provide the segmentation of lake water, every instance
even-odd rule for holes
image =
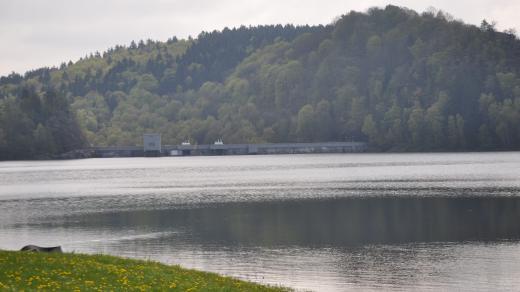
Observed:
[[[520,290],[520,152],[504,153],[400,154],[339,154],[299,155],[88,159],[84,160],[0,162],[0,249],[18,249],[27,244],[60,245],[68,252],[101,253],[148,259],[214,272],[263,283],[278,284],[299,289],[322,291],[375,290]]]

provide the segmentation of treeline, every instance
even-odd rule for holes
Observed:
[[[484,20],[480,27],[465,24],[439,11],[430,11],[420,14],[400,7],[388,6],[382,9],[374,7],[365,13],[351,12],[329,26],[273,26],[243,27],[200,34],[196,39],[180,40],[173,38],[166,42],[142,41],[88,56],[75,63],[64,64],[59,68],[43,68],[22,75],[14,74],[0,79],[0,117],[7,117],[7,106],[15,105],[33,121],[33,132],[42,123],[21,105],[21,89],[33,84],[37,88],[50,88],[70,105],[70,112],[76,115],[80,130],[91,145],[140,145],[143,132],[162,132],[164,144],[176,144],[189,138],[192,143],[210,143],[221,137],[228,143],[366,140],[374,150],[413,151],[486,150],[518,149],[520,145],[520,42],[512,32],[500,32]],[[18,143],[6,131],[17,132],[2,119],[0,141],[6,150]],[[37,91],[42,101],[46,93]]]
[[[371,9],[366,13],[352,12],[338,20],[332,29],[324,33],[304,33],[292,42],[280,42],[262,49],[244,60],[227,80],[223,87],[240,88],[242,92],[234,95],[243,99],[235,104],[249,103],[260,115],[259,120],[251,120],[251,125],[264,125],[263,129],[257,129],[256,134],[268,141],[281,141],[366,140],[374,150],[429,151],[503,149],[518,149],[520,144],[520,42],[514,34],[497,32],[492,25],[484,21],[481,27],[467,25],[440,12],[427,12],[420,15],[412,11],[388,5],[385,9]]]
[[[64,96],[51,89],[41,89],[27,84],[20,88],[16,96],[10,96],[0,101],[0,159],[47,158],[52,158],[54,155],[83,147],[86,141],[74,114],[70,109],[69,102]]]

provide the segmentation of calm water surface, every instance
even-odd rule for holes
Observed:
[[[504,153],[408,154],[356,154],[200,157],[91,159],[84,160],[0,162],[0,249],[18,249],[25,244],[62,245],[65,251],[103,253],[155,260],[229,275],[262,283],[279,284],[299,289],[322,291],[369,290],[520,290],[520,152]]]

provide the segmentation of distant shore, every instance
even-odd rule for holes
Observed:
[[[464,151],[443,150],[435,151],[408,151],[404,149],[394,149],[387,151],[379,151],[370,147],[366,144],[362,142],[344,142],[347,143],[357,143],[361,146],[355,148],[347,147],[336,147],[338,148],[323,146],[292,148],[287,146],[277,149],[277,145],[286,145],[309,144],[320,145],[324,143],[305,143],[257,144],[231,144],[225,146],[231,146],[229,151],[220,149],[211,145],[205,145],[173,146],[167,145],[160,151],[144,151],[142,146],[118,146],[92,147],[74,150],[64,153],[52,155],[40,155],[36,157],[28,157],[21,159],[16,159],[0,160],[0,161],[41,160],[63,160],[76,159],[99,158],[136,157],[171,157],[194,156],[214,156],[245,155],[266,155],[289,154],[309,154],[354,153],[408,154],[427,153],[479,153],[502,152],[516,152],[520,151],[519,149],[495,149]],[[263,150],[254,152],[249,151],[251,145],[268,145],[276,149],[270,151]],[[341,142],[326,142],[329,143],[343,143]]]

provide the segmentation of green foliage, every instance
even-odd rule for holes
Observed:
[[[378,145],[380,140],[380,135],[375,122],[374,121],[372,115],[371,116],[370,114],[365,117],[364,122],[362,127],[362,131],[367,137],[368,135],[369,143],[376,145]]]
[[[315,121],[314,114],[315,116],[313,105],[308,104],[303,106],[298,113],[297,134],[300,137],[301,141],[307,142],[312,141],[315,131]]]
[[[68,101],[60,94],[51,89],[42,92],[29,85],[24,85],[17,97],[10,96],[0,101],[0,159],[20,159],[30,157],[47,157],[83,147],[85,143],[85,139],[74,114],[70,110]]]
[[[92,145],[139,145],[144,132],[161,132],[165,144],[177,144],[189,138],[195,143],[211,143],[220,137],[227,143],[353,140],[368,141],[374,150],[441,151],[520,149],[520,42],[513,34],[497,32],[489,23],[477,28],[448,18],[442,13],[418,13],[401,7],[372,8],[366,13],[350,12],[331,25],[310,27],[278,26],[243,27],[200,34],[197,39],[181,40],[173,39],[165,43],[149,41],[112,49],[57,68],[43,68],[21,75],[13,74],[0,78],[0,147],[3,158],[30,157],[45,153],[58,153],[70,148],[68,139],[58,139],[55,135],[60,123],[76,115],[82,133]],[[61,99],[45,99],[44,88],[53,88]],[[48,107],[65,109],[63,116],[53,111],[54,119],[49,116]],[[32,143],[50,139],[49,143],[39,143],[44,150],[35,149]]]

